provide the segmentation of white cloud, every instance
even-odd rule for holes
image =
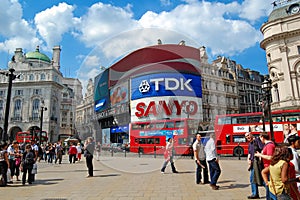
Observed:
[[[80,25],[79,30],[81,34],[80,39],[89,47],[93,47],[97,44],[100,44],[106,39],[125,30],[128,30],[137,27],[137,23],[133,18],[133,14],[130,10],[130,5],[125,8],[115,7],[109,4],[104,4],[100,2],[95,4],[90,7],[87,14],[81,17]]]
[[[34,20],[38,31],[39,33],[46,42],[48,47],[48,49],[50,49],[55,45],[59,44],[61,42],[63,34],[71,30],[77,20],[73,15],[73,10],[74,12],[75,7],[67,4],[65,3],[59,3],[58,6],[54,6],[43,11],[37,14],[36,15]]]
[[[273,0],[263,0],[265,1],[259,0],[245,0],[242,4],[241,12],[240,13],[240,17],[247,19],[251,21],[254,21],[266,16],[269,15],[272,9],[271,3],[275,1]]]
[[[235,2],[229,4],[192,1],[189,4],[177,6],[174,10],[167,12],[156,13],[149,11],[142,16],[139,22],[143,27],[159,27],[177,31],[183,34],[189,35],[191,37],[201,44],[209,47],[214,55],[227,53],[228,55],[232,55],[241,52],[247,48],[253,46],[260,41],[261,37],[259,30],[257,30],[249,23],[243,20],[239,20],[235,18],[230,20],[230,16],[237,16],[241,5]]]
[[[0,8],[0,35],[6,39],[2,42],[0,42],[0,51],[8,52],[7,51],[13,52],[16,48],[21,47],[24,49],[31,49],[35,46],[41,42],[36,36],[36,32],[26,20],[22,19],[23,11],[22,13],[22,8],[18,1],[2,0]]]

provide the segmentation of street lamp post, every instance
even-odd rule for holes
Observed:
[[[2,74],[6,76],[8,76],[9,80],[8,85],[7,97],[6,102],[5,113],[4,124],[4,128],[3,132],[2,141],[5,142],[8,140],[8,121],[9,117],[10,103],[11,99],[12,81],[19,77],[14,74],[15,69],[11,68],[10,67],[9,72],[0,72],[0,74]]]
[[[41,138],[42,140],[42,133],[43,119],[43,115],[44,111],[47,111],[47,107],[45,107],[44,102],[45,101],[42,101],[41,106],[41,113],[40,124],[40,128],[39,141],[40,145],[42,142]]]
[[[271,108],[271,94],[272,84],[270,79],[266,78],[262,84],[262,86],[261,86],[263,91],[265,92],[266,96],[267,109],[269,120],[270,132],[271,136],[271,140],[274,141],[274,137],[273,124]]]

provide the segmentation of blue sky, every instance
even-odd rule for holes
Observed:
[[[271,3],[275,0],[160,0],[136,0],[132,1],[124,0],[105,0],[101,1],[91,0],[68,0],[64,1],[58,0],[2,0],[0,10],[0,68],[5,69],[16,48],[22,48],[24,52],[34,51],[37,45],[41,46],[40,51],[52,58],[52,47],[59,44],[62,50],[61,55],[61,71],[64,76],[78,78],[85,84],[88,78],[94,78],[100,71],[100,66],[108,67],[111,63],[126,53],[147,46],[157,44],[157,39],[161,39],[164,44],[170,43],[175,44],[182,40],[186,40],[186,45],[195,47],[206,46],[210,62],[219,55],[229,57],[245,68],[251,68],[264,74],[268,74],[264,50],[260,48],[259,44],[263,37],[259,29],[273,9]]]

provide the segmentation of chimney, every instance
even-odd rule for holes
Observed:
[[[53,56],[52,61],[53,67],[55,67],[59,72],[60,68],[60,53],[61,51],[60,46],[54,46],[53,49]]]
[[[23,59],[23,53],[22,48],[16,48],[15,52],[13,53],[15,53],[14,57],[14,61],[17,62],[21,62]]]

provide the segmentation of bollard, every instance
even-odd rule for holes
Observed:
[[[241,160],[241,154],[240,147],[240,143],[238,143],[238,147],[239,151],[238,155],[238,159]]]
[[[154,158],[156,158],[156,146],[154,146]]]
[[[138,147],[138,154],[140,158],[141,156],[141,147]]]
[[[111,145],[111,155],[113,158],[113,147]]]
[[[124,151],[124,155],[126,158],[126,147],[125,145]]]

